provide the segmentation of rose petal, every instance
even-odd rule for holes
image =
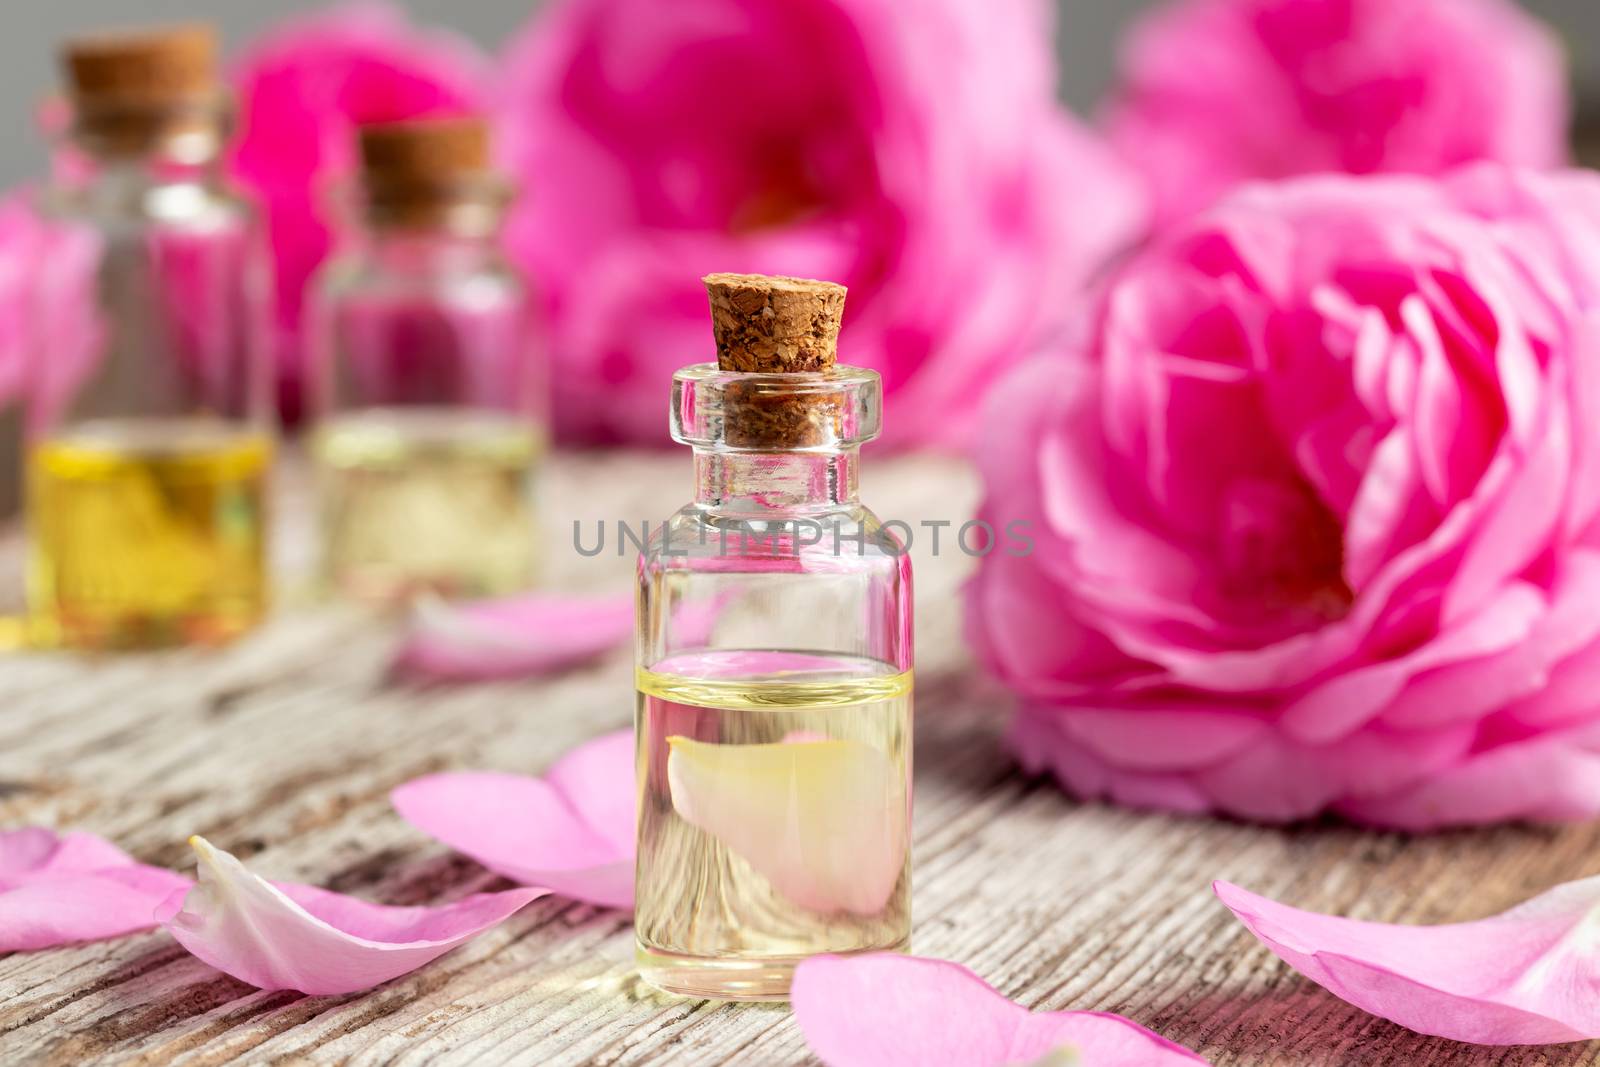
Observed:
[[[1031,1061],[1025,1067],[1081,1067],[1082,1062],[1075,1049],[1068,1045],[1052,1051],[1037,1059]]]
[[[823,913],[844,911],[868,916],[881,910],[895,889],[905,862],[909,800],[903,778],[883,751],[857,740],[802,740],[763,744],[717,744],[669,736],[668,777],[674,810],[689,823],[709,833],[739,855],[795,905]]]
[[[420,599],[414,607],[412,631],[396,658],[397,672],[446,680],[467,681],[535,675],[567,668],[599,656],[630,641],[633,633],[635,608],[633,595],[578,596],[543,593],[454,605],[437,599]],[[675,648],[698,648],[706,642],[729,597],[679,604],[671,624]]]
[[[155,927],[154,909],[171,894],[190,885],[189,880],[171,871],[140,864],[105,839],[86,833],[59,834],[40,827],[0,832],[0,952],[36,950],[73,942],[107,938]]]
[[[1221,881],[1213,884],[1218,897],[1267,947],[1296,970],[1351,1004],[1420,1033],[1486,1045],[1559,1043],[1600,1037],[1600,967],[1595,950],[1600,944],[1600,876],[1564,884],[1500,915],[1474,922],[1431,926],[1412,926],[1360,921],[1296,910]]]
[[[633,634],[634,604],[632,593],[624,596],[578,597],[547,593],[457,605],[431,599],[419,600],[414,610],[412,630],[397,656],[396,669],[409,674],[449,680],[490,679],[534,675],[558,670],[592,659],[625,643]]]
[[[1108,1013],[1073,1011],[1034,1013],[1008,1000],[966,968],[946,961],[886,954],[853,957],[817,956],[805,961],[797,968],[790,997],[794,1014],[810,1049],[830,1067],[989,1067],[1030,1062],[1061,1064],[1063,1050],[1072,1049],[1092,1067],[1156,1067],[1203,1064],[1207,1061],[1123,1017]]]
[[[543,779],[493,772],[435,774],[404,783],[390,794],[394,807],[406,821],[494,871],[519,882],[547,887],[558,894],[605,906],[633,906],[634,844],[634,751],[632,730],[611,733],[577,748],[557,763]]]
[[[558,760],[545,775],[545,780],[555,788],[584,821],[612,845],[615,851],[631,862],[635,846],[636,803],[635,790],[635,735],[630,728],[612,732],[577,747]]]
[[[160,921],[184,947],[211,966],[262,989],[291,989],[314,995],[342,994],[367,989],[420,967],[513,914],[548,890],[528,888],[473,895],[440,907],[399,907],[379,905],[309,886],[270,883],[248,871],[234,856],[195,836],[189,840],[199,857],[199,885],[168,897],[158,911]]]
[[[1051,773],[1063,787],[1084,799],[1105,797],[1129,807],[1164,809],[1198,814],[1207,810],[1211,802],[1202,790],[1181,773],[1126,772],[1102,760],[1065,730],[1061,716],[1051,709],[1024,706],[1015,718],[1005,740],[1027,774]]]
[[[1350,799],[1336,805],[1340,815],[1373,825],[1411,831],[1521,819],[1537,821],[1583,821],[1600,809],[1600,723],[1589,723],[1572,729],[1535,735],[1531,738],[1465,754],[1397,793]]]

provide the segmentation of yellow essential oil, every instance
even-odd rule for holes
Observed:
[[[91,649],[139,648],[227,641],[253,627],[267,608],[265,493],[273,449],[269,436],[206,418],[120,418],[85,421],[35,443],[29,456],[30,620],[35,642]]]
[[[328,587],[346,596],[385,603],[424,593],[455,597],[495,596],[527,588],[537,566],[533,480],[542,450],[540,434],[526,418],[461,408],[375,408],[327,419],[314,437],[322,533],[322,578]]]
[[[909,943],[912,673],[865,658],[785,652],[726,651],[691,654],[637,672],[638,842],[635,921],[640,975],[659,988],[693,997],[785,1000],[795,967],[810,954],[902,950]]]

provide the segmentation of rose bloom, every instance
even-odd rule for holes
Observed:
[[[95,286],[103,247],[95,231],[47,216],[38,210],[39,189],[28,187],[0,194],[0,416],[7,416],[11,407],[26,408],[25,424],[29,435],[41,433],[55,421],[73,391],[98,360],[105,338]]]
[[[1486,160],[1545,169],[1565,161],[1568,107],[1565,59],[1555,35],[1511,0],[1178,0],[1155,10],[1136,23],[1122,51],[1119,84],[1109,112],[1108,129],[1116,146],[1149,177],[1163,224],[1203,207],[1240,181],[1324,172],[1437,174],[1464,163]]]
[[[886,434],[900,443],[960,440],[974,425],[980,388],[1064,313],[1070,293],[1142,224],[1142,191],[1106,147],[1056,105],[1048,5],[1031,0],[984,4],[953,0],[560,0],[543,10],[507,55],[502,137],[525,192],[511,233],[514,251],[544,292],[551,331],[556,426],[566,440],[664,442],[671,373],[712,353],[707,301],[698,278],[709,271],[742,271],[824,278],[849,285],[840,359],[877,368],[886,378]]]
[[[301,406],[303,306],[308,283],[333,246],[336,231],[351,224],[354,202],[349,184],[357,167],[356,127],[362,124],[475,111],[481,107],[489,78],[489,63],[460,38],[410,26],[397,10],[380,4],[360,3],[293,19],[252,43],[235,66],[232,79],[240,112],[240,132],[230,165],[237,181],[256,196],[264,213],[271,240],[276,282],[274,349],[279,376],[280,405],[288,422],[297,421]]]
[[[0,197],[0,412],[19,401],[22,395],[35,324],[33,310],[40,224],[26,194],[9,192]]]
[[[989,554],[969,590],[969,631],[987,662],[1024,700],[1010,740],[1028,769],[1049,769],[1074,793],[1132,804],[1284,821],[1330,810],[1369,824],[1418,828],[1516,818],[1579,818],[1600,812],[1600,176],[1584,173],[1534,175],[1483,164],[1447,179],[1323,177],[1249,188],[1172,232],[1110,280],[1083,348],[1026,364],[995,392],[981,452],[989,523],[1031,522],[1032,555]]]

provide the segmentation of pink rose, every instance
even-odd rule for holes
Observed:
[[[568,440],[662,442],[672,370],[706,358],[711,346],[702,273],[745,270],[835,279],[850,286],[842,358],[878,368],[886,379],[889,436],[902,443],[958,440],[975,420],[973,399],[983,384],[1061,316],[1067,294],[1139,227],[1143,201],[1111,153],[1055,104],[1047,7],[1033,0],[978,5],[966,0],[563,0],[546,9],[509,51],[502,132],[513,166],[529,188],[512,232],[513,248],[543,290],[551,323],[556,424]]]
[[[361,3],[291,20],[250,47],[235,67],[234,82],[239,100],[241,131],[232,162],[236,178],[258,198],[265,212],[275,257],[280,396],[286,417],[293,422],[300,412],[301,331],[305,291],[310,277],[328,253],[339,222],[339,184],[350,177],[356,165],[355,129],[359,124],[476,110],[482,106],[489,80],[488,63],[461,39],[409,26],[397,11],[382,4]]]
[[[0,195],[0,412],[14,404],[27,406],[25,426],[29,435],[43,432],[56,420],[75,390],[100,359],[105,334],[95,287],[103,247],[94,231],[43,216],[34,203],[38,190],[25,188]]]
[[[0,411],[5,409],[21,398],[31,345],[33,293],[41,226],[23,193],[11,192],[0,198]]]
[[[1108,285],[1089,334],[1088,351],[1031,362],[995,392],[982,453],[990,524],[1031,521],[1032,555],[990,554],[969,591],[969,629],[989,665],[1024,698],[1011,740],[1029,769],[1050,769],[1074,793],[1132,804],[1286,821],[1330,809],[1366,823],[1413,828],[1519,818],[1575,818],[1600,814],[1600,176],[1582,173],[1534,175],[1483,164],[1448,179],[1327,177],[1252,188],[1185,224],[1125,266]]]
[[[1510,0],[1178,0],[1155,10],[1136,25],[1122,52],[1120,85],[1108,118],[1112,141],[1150,178],[1163,224],[1202,208],[1241,181],[1323,172],[1439,174],[1459,164],[1483,160],[1546,168],[1565,162],[1568,106],[1564,57],[1554,34]]]

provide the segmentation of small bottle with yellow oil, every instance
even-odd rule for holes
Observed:
[[[642,978],[659,989],[689,996],[738,1000],[785,1000],[795,966],[811,954],[903,950],[909,942],[912,726],[912,588],[910,562],[900,543],[858,499],[859,449],[879,431],[881,384],[876,372],[835,364],[844,288],[830,283],[749,275],[707,277],[719,362],[686,367],[673,379],[672,434],[694,450],[696,497],[654,533],[640,559],[636,721],[638,772],[636,907],[637,960]]]
[[[48,320],[30,360],[26,511],[30,542],[28,589],[31,629],[37,642],[94,650],[227,641],[254,626],[267,610],[267,483],[273,448],[262,359],[269,277],[252,210],[224,181],[220,165],[230,113],[216,76],[216,39],[205,26],[70,39],[62,50],[72,117],[66,150],[75,162],[39,200],[45,221],[71,237],[63,261],[39,265],[81,289],[79,302]]]
[[[312,303],[314,455],[321,527],[321,579],[330,592],[382,604],[422,594],[459,597],[505,594],[530,585],[536,564],[534,477],[545,445],[543,379],[535,351],[526,286],[501,252],[498,232],[511,189],[490,167],[487,125],[476,117],[451,117],[372,125],[359,130],[360,182],[344,247],[319,275]]]

